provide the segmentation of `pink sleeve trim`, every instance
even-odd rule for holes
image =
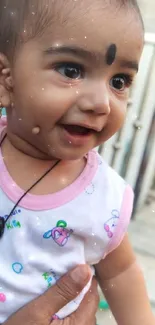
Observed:
[[[133,209],[134,194],[132,188],[129,186],[127,186],[124,193],[123,200],[121,208],[120,217],[118,225],[114,234],[107,247],[104,257],[106,256],[118,247],[122,241],[127,231],[128,226],[130,221]]]

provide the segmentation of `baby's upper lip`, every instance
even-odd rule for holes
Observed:
[[[66,123],[60,124],[65,127],[66,125],[66,127],[69,126],[76,126],[85,128],[91,130],[98,132],[101,132],[102,130],[102,128],[94,125],[84,123],[80,123],[76,122],[77,123]]]

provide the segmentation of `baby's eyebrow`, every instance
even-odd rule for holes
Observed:
[[[139,69],[139,65],[138,62],[134,61],[126,60],[120,60],[120,66],[123,68],[128,68],[136,71],[137,73]]]
[[[98,60],[101,62],[105,62],[105,59],[106,57],[104,53],[89,51],[86,49],[80,47],[74,46],[59,45],[55,46],[52,46],[44,50],[45,55],[60,54],[73,55],[84,59],[87,60]],[[128,68],[136,71],[137,73],[138,69],[138,62],[130,60],[125,59],[121,59],[117,58],[117,60],[119,63],[120,67],[124,68]]]
[[[86,59],[91,59],[96,58],[94,59],[101,58],[99,59],[104,58],[104,56],[103,54],[91,51],[89,51],[83,48],[75,46],[67,46],[64,45],[60,46],[52,46],[45,50],[44,53],[47,54],[64,54],[77,55],[75,56],[80,57]]]

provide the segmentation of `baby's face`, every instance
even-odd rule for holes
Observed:
[[[93,1],[87,0],[84,5],[76,6],[76,11],[71,13],[63,24],[59,19],[40,37],[27,42],[18,52],[13,70],[14,88],[13,98],[14,106],[9,114],[9,124],[17,135],[30,143],[36,148],[52,157],[63,159],[77,159],[112,136],[122,125],[125,117],[131,81],[136,75],[143,46],[143,32],[137,15],[131,10],[116,9],[111,5],[104,8],[100,5],[95,5]],[[37,136],[32,134],[32,129],[37,126],[41,129]]]

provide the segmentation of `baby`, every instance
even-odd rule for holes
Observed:
[[[141,16],[135,0],[77,0],[0,0],[0,106],[6,108],[7,119],[1,119],[0,136],[0,256],[0,323],[4,322],[20,308],[44,292],[69,270],[78,264],[88,264],[92,269],[92,277],[95,271],[99,283],[109,303],[117,322],[121,325],[153,325],[154,321],[146,292],[143,277],[135,261],[135,257],[126,234],[128,224],[132,213],[133,193],[130,187],[107,165],[93,148],[106,141],[119,130],[125,120],[129,90],[138,70],[138,66],[143,47],[144,32]],[[55,319],[62,319],[76,310],[90,286],[90,282],[77,298],[55,315],[51,315]]]

